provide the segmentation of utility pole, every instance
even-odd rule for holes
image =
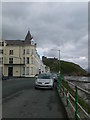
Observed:
[[[61,68],[60,63],[60,50],[58,50],[59,52],[59,75],[60,73],[60,69],[61,71],[60,66]]]
[[[61,68],[60,64],[60,48],[59,50],[57,49],[52,49],[50,50],[58,51],[59,53],[59,58],[58,67],[58,71],[60,75],[60,69],[61,71],[60,66]]]

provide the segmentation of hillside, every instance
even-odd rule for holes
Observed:
[[[75,75],[82,76],[87,75],[87,72],[82,68],[78,65],[74,63],[60,60],[60,70],[62,74],[69,75]],[[59,60],[55,58],[48,58],[43,56],[42,59],[43,63],[48,66],[50,67],[51,72],[58,72],[59,70]]]

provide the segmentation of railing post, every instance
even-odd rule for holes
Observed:
[[[64,78],[63,80],[63,99],[64,97]]]
[[[69,89],[68,82],[67,80],[67,108],[69,105],[69,91],[68,93]]]
[[[76,96],[75,103],[76,107],[75,116],[75,120],[78,120],[78,90],[77,86],[75,86],[76,92]]]
[[[58,77],[58,86],[60,90],[60,93],[62,88],[60,87],[62,87],[61,83],[62,85],[61,81],[62,81],[60,74]]]
[[[58,74],[58,89],[59,87],[60,76]]]

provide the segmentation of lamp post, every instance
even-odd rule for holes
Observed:
[[[59,52],[59,75],[60,73],[60,69],[61,71],[60,66],[60,50],[58,50]]]
[[[58,68],[59,68],[58,71],[60,75],[60,50],[61,49],[52,49],[50,50],[58,51],[59,53],[59,59]]]

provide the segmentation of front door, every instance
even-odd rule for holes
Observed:
[[[13,67],[8,67],[8,76],[11,77],[13,76]]]

